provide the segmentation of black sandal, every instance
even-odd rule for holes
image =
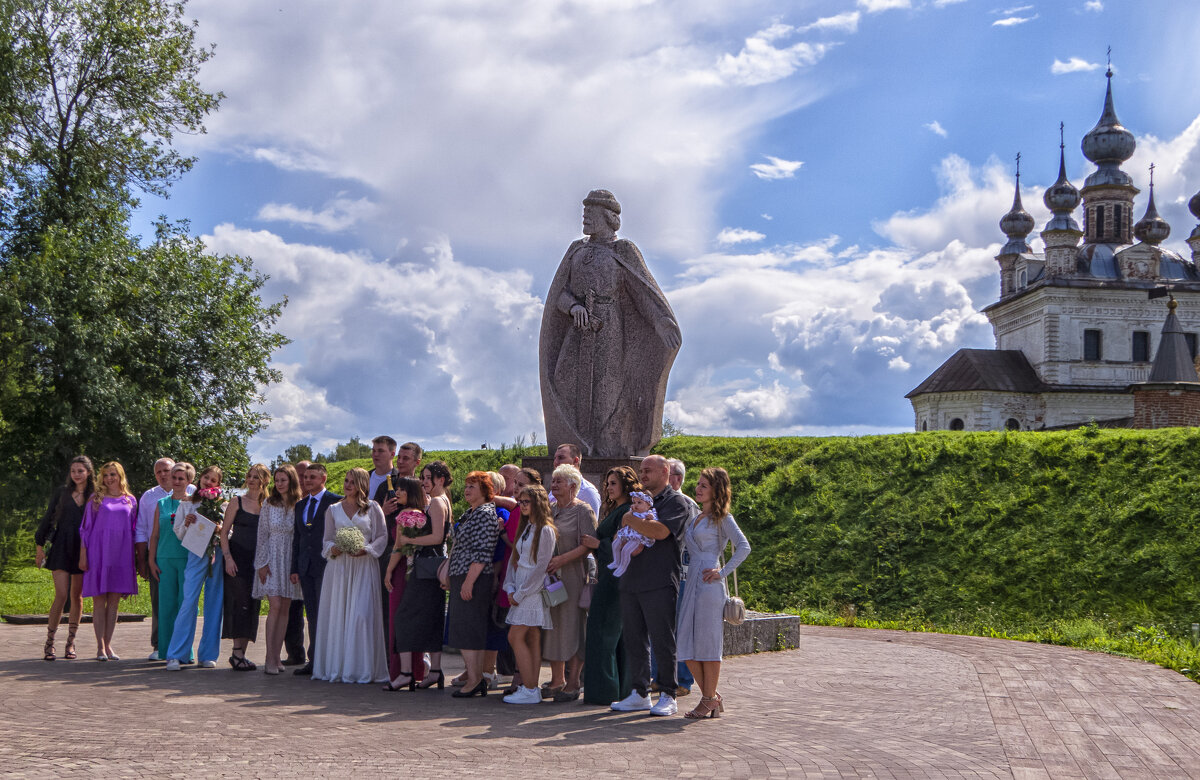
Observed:
[[[244,655],[242,656],[230,655],[229,662],[235,671],[251,671],[257,668],[255,664],[247,659]]]
[[[407,683],[403,683],[399,685],[394,685],[393,681],[389,680],[388,684],[381,689],[384,691],[399,691],[407,688],[410,692],[416,690],[417,682],[411,673],[401,673],[397,678],[405,676],[409,678]]]

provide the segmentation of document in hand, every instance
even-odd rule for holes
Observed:
[[[204,555],[208,547],[211,538],[216,528],[216,524],[202,515],[197,514],[195,522],[187,527],[181,540],[181,545],[190,552],[199,557]]]

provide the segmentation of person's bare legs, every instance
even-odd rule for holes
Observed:
[[[466,678],[462,687],[464,691],[471,690],[478,686],[482,679],[482,671],[484,652],[483,650],[460,650],[464,661]]]
[[[581,651],[571,658],[567,663],[567,673],[564,690],[572,692],[580,690],[581,684],[581,676],[584,659]]]
[[[565,683],[565,670],[566,662],[551,660],[549,664],[551,672],[551,678],[548,685],[551,688],[561,688]]]
[[[540,670],[540,640],[541,628],[534,626],[525,626],[515,625],[510,628],[509,640],[513,650],[521,682],[525,687],[536,688]]]
[[[268,672],[276,673],[282,670],[281,650],[286,629],[291,599],[279,596],[268,596],[269,607],[267,619],[266,634],[267,643],[266,652],[266,668]]]
[[[702,696],[709,696],[708,690],[705,686],[705,678],[703,662],[691,660],[685,660],[685,664],[692,675],[696,684],[702,692]]]
[[[114,635],[117,622],[120,599],[120,594],[109,593],[106,607],[105,628],[105,652],[111,658],[117,657],[112,648],[112,640]]]

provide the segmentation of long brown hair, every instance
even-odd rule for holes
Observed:
[[[256,495],[250,496],[248,489],[245,495],[261,505],[265,500],[268,494],[268,490],[267,486],[271,481],[272,474],[265,465],[261,463],[256,463],[248,469],[246,482],[252,474],[257,477],[259,481],[259,489]]]
[[[700,515],[707,515],[710,522],[717,524],[721,523],[730,510],[731,502],[731,485],[730,478],[726,470],[720,467],[710,467],[702,470],[699,478],[707,480],[711,491],[710,512],[704,506]]]
[[[635,491],[639,491],[643,489],[638,476],[631,467],[622,465],[613,467],[606,472],[602,485],[604,500],[601,512],[606,515],[618,506],[615,500],[610,500],[607,496],[607,482],[610,475],[616,475],[620,483],[623,494],[628,497]]]
[[[267,502],[273,506],[294,507],[302,495],[302,491],[299,482],[299,477],[294,466],[288,462],[277,467],[272,475],[272,484]],[[274,476],[282,471],[288,478],[288,488],[286,492],[280,492],[274,481]]]
[[[95,489],[96,473],[93,463],[87,455],[80,455],[73,458],[68,465],[68,474],[65,482],[65,486],[68,491],[73,493],[75,489],[75,484],[70,475],[70,467],[77,463],[83,465],[87,471],[87,475],[83,487],[83,497],[84,501],[91,497]]]
[[[542,527],[549,527],[557,532],[553,521],[549,503],[548,495],[544,487],[540,485],[528,485],[518,491],[518,499],[523,496],[527,496],[532,504],[528,513],[522,511],[520,523],[516,536],[519,541],[528,526],[534,525],[531,555],[537,560]],[[514,565],[519,562],[520,553],[518,547],[514,546],[512,554]]]

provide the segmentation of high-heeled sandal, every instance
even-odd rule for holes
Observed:
[[[482,678],[479,683],[473,688],[468,691],[464,686],[451,694],[453,697],[462,698],[469,698],[478,695],[486,697],[488,692],[488,681]]]
[[[257,668],[255,664],[247,659],[244,654],[241,656],[231,654],[229,661],[232,668],[236,671],[251,671]]]
[[[718,693],[720,692],[715,692],[713,697],[717,704],[719,711],[723,713],[724,712],[723,697]]]
[[[417,682],[411,673],[402,673],[397,678],[408,676],[408,682],[397,685],[391,680],[381,689],[384,691],[399,691],[407,688],[410,692],[415,690],[417,686]]]
[[[427,670],[422,682],[416,684],[418,688],[424,689],[428,689],[432,687],[436,684],[437,689],[441,690],[444,689],[445,681],[444,674],[440,668]]]
[[[47,638],[44,647],[44,661],[52,661],[56,660],[56,655],[54,647],[55,637],[57,629],[47,629]]]
[[[718,700],[713,698],[702,697],[696,708],[686,713],[684,718],[693,719],[714,718],[719,717],[720,709],[720,704]]]
[[[79,625],[78,623],[69,624],[69,631],[64,651],[64,658],[68,660],[73,660],[77,658],[77,654],[75,640]]]

